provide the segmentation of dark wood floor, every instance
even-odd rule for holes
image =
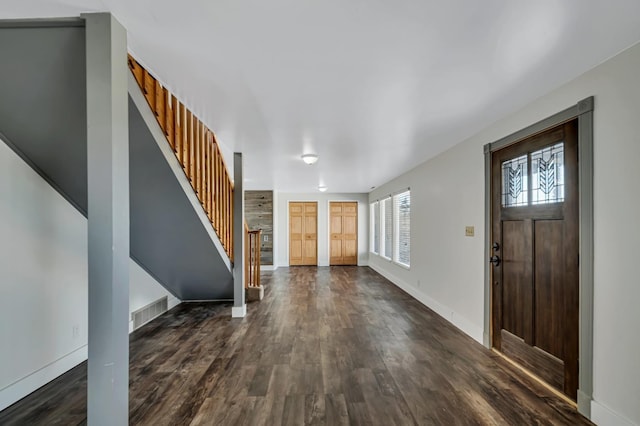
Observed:
[[[564,424],[590,424],[568,404],[465,335],[368,268],[344,267],[320,268],[296,267],[265,275],[266,295],[262,302],[249,304],[246,319],[230,319],[230,305],[200,304],[183,304],[135,332],[131,338],[130,423],[144,425],[174,425],[377,424],[381,425]],[[73,425],[86,423],[86,365],[82,364],[0,414],[0,425]]]

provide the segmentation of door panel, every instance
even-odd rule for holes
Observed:
[[[340,239],[336,239],[332,238],[331,240],[330,247],[330,258],[332,261],[331,265],[332,264],[334,259],[341,259],[343,256],[342,249],[343,247],[342,242]]]
[[[302,242],[303,241],[300,240],[296,241],[292,241],[290,245],[290,264],[297,265],[302,264]]]
[[[564,272],[563,233],[563,222],[558,220],[546,221],[535,221],[535,287],[536,291],[535,298],[535,338],[536,346],[559,358],[563,358],[563,345],[564,311],[565,299],[563,289]]]
[[[349,264],[353,265],[357,264],[357,242],[354,238],[353,240],[345,240],[344,245],[344,253],[343,255],[345,260],[345,264]]]
[[[289,202],[289,263],[291,266],[304,265],[317,265],[317,202]]]
[[[492,264],[492,343],[495,348],[524,366],[573,399],[577,397],[578,373],[578,201],[577,122],[574,120],[492,153],[491,172],[491,204],[493,251]]]
[[[331,219],[330,230],[331,228],[331,233],[338,236],[342,234],[343,233],[342,226],[342,218],[341,213],[338,215],[332,215]]]
[[[330,265],[357,265],[357,202],[330,202]]]
[[[502,236],[503,246],[502,254],[503,270],[503,305],[502,328],[523,339],[527,342],[531,341],[532,314],[531,310],[533,293],[532,288],[531,263],[531,247],[530,232],[531,220],[527,221],[503,221],[502,226],[503,232]]]
[[[290,259],[289,261],[290,265],[301,265],[303,260],[302,252],[303,244],[303,206],[298,203],[290,203],[289,233],[290,239],[289,250],[290,248]]]
[[[317,265],[317,243],[315,239],[308,238],[310,239],[305,240],[304,248],[303,265]]]

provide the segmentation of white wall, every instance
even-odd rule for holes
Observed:
[[[483,319],[484,220],[483,145],[508,135],[564,109],[591,95],[595,96],[594,124],[595,282],[594,331],[594,401],[592,405],[592,419],[599,424],[640,424],[640,311],[637,307],[640,299],[640,280],[637,268],[639,258],[640,178],[640,45],[636,45],[612,59],[530,104],[518,112],[496,123],[435,158],[375,190],[369,195],[372,200],[400,188],[410,186],[412,191],[411,270],[405,270],[371,255],[370,265],[415,295],[477,340],[481,342]],[[475,225],[475,238],[464,237],[464,225]]]
[[[6,407],[86,359],[88,305],[87,270],[87,220],[54,190],[0,140],[0,386],[0,410]],[[130,264],[130,311],[135,310],[168,294],[171,306],[180,303],[135,263]]]
[[[277,259],[277,266],[289,266],[289,241],[288,232],[289,226],[288,221],[289,217],[288,206],[290,201],[318,201],[318,266],[329,266],[329,221],[328,210],[330,201],[358,201],[358,265],[368,265],[368,194],[344,193],[316,193],[278,193],[274,198],[274,235],[278,238],[274,240],[274,263]]]

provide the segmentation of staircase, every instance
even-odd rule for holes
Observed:
[[[172,294],[183,301],[206,300],[228,300],[233,298],[232,255],[232,215],[233,186],[214,135],[204,124],[130,57],[129,105],[130,177],[130,256]],[[3,38],[3,65],[0,71],[0,134],[10,147],[86,217],[87,213],[87,140],[85,51],[83,27],[70,25],[55,32],[55,37],[38,37],[33,31],[13,29],[10,35]],[[18,48],[12,48],[10,37],[15,37]]]

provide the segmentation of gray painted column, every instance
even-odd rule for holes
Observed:
[[[491,332],[491,291],[492,283],[491,276],[492,272],[488,260],[491,256],[492,217],[491,216],[491,144],[486,144],[483,149],[484,151],[485,173],[485,213],[484,230],[485,234],[484,263],[484,305],[483,344],[487,349],[492,349]]]
[[[233,209],[234,207],[233,226],[234,262],[233,268],[234,288],[234,305],[232,309],[232,317],[245,317],[246,311],[244,281],[244,200],[243,177],[243,162],[242,153],[234,153],[234,186]]]
[[[89,325],[88,348],[88,425],[128,425],[129,342],[128,329],[129,301],[129,169],[127,66],[127,50],[126,31],[109,13],[83,14],[86,24],[88,205]]]

